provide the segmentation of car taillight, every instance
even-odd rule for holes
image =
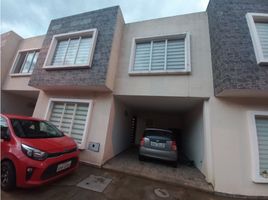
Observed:
[[[176,141],[172,141],[171,149],[174,151],[176,151],[177,150],[177,146]]]
[[[140,141],[140,146],[144,146],[145,140],[144,142],[144,137],[142,137]]]

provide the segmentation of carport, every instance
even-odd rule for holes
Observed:
[[[2,102],[1,103],[2,108],[1,112],[3,113],[10,114],[23,115],[28,116],[32,116],[34,111],[37,100],[38,99],[39,91],[27,91],[9,90],[2,90],[1,97]]]
[[[107,162],[103,167],[109,169],[146,177],[158,180],[163,180],[174,183],[190,186],[201,189],[208,190],[212,190],[212,188],[206,181],[205,172],[206,174],[206,160],[204,142],[204,115],[203,111],[205,99],[199,98],[158,97],[146,96],[115,96],[115,112],[112,136],[112,142],[114,157]],[[145,128],[152,128],[171,129],[176,132],[179,136],[178,146],[180,154],[177,168],[172,168],[168,163],[154,160],[138,161],[138,145]]]

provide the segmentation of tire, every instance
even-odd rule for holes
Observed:
[[[1,189],[5,191],[9,191],[15,188],[16,184],[16,174],[15,169],[12,163],[13,162],[8,161],[5,161],[1,162]]]
[[[145,159],[145,157],[141,155],[139,155],[139,159],[140,161],[144,161]]]

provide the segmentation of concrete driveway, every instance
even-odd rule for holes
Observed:
[[[133,147],[121,153],[107,162],[103,167],[103,168],[125,173],[139,176],[155,180],[164,181],[168,183],[172,183],[193,188],[202,190],[210,192],[213,192],[213,187],[207,183],[203,174],[196,168],[192,166],[187,166],[189,165],[179,163],[177,168],[172,167],[168,163],[151,159],[146,161],[138,161],[138,148]]]
[[[34,189],[17,189],[11,193],[1,192],[1,199],[6,200],[18,200],[16,199],[35,200],[67,200],[71,199],[78,200],[99,200],[106,199],[113,200],[117,199],[122,200],[126,199],[131,200],[140,200],[144,199],[149,200],[171,199],[182,200],[191,200],[195,199],[202,200],[226,200],[231,198],[216,196],[210,193],[195,190],[188,188],[179,187],[174,185],[148,179],[111,171],[81,164],[76,172],[54,183]],[[112,179],[110,183],[103,192],[98,192],[78,187],[77,184],[91,175]],[[160,198],[157,194],[161,196]]]

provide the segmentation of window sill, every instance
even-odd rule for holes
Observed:
[[[43,66],[43,69],[50,70],[65,69],[77,69],[86,68],[90,68],[89,64],[84,64],[82,65],[69,65],[55,66],[57,65],[53,66],[54,65],[47,66]]]
[[[12,77],[25,77],[30,76],[33,74],[31,73],[13,73],[9,75]]]
[[[268,59],[259,59],[258,61],[258,65],[265,66],[267,66],[268,64]]]
[[[263,178],[262,176],[258,176],[253,178],[253,182],[257,184],[268,183],[268,178]]]
[[[144,71],[133,71],[129,72],[129,76],[139,76],[139,75],[143,76],[147,76],[162,75],[188,75],[192,72],[191,71],[185,70],[177,71],[177,70],[175,71],[150,71],[152,72]]]

